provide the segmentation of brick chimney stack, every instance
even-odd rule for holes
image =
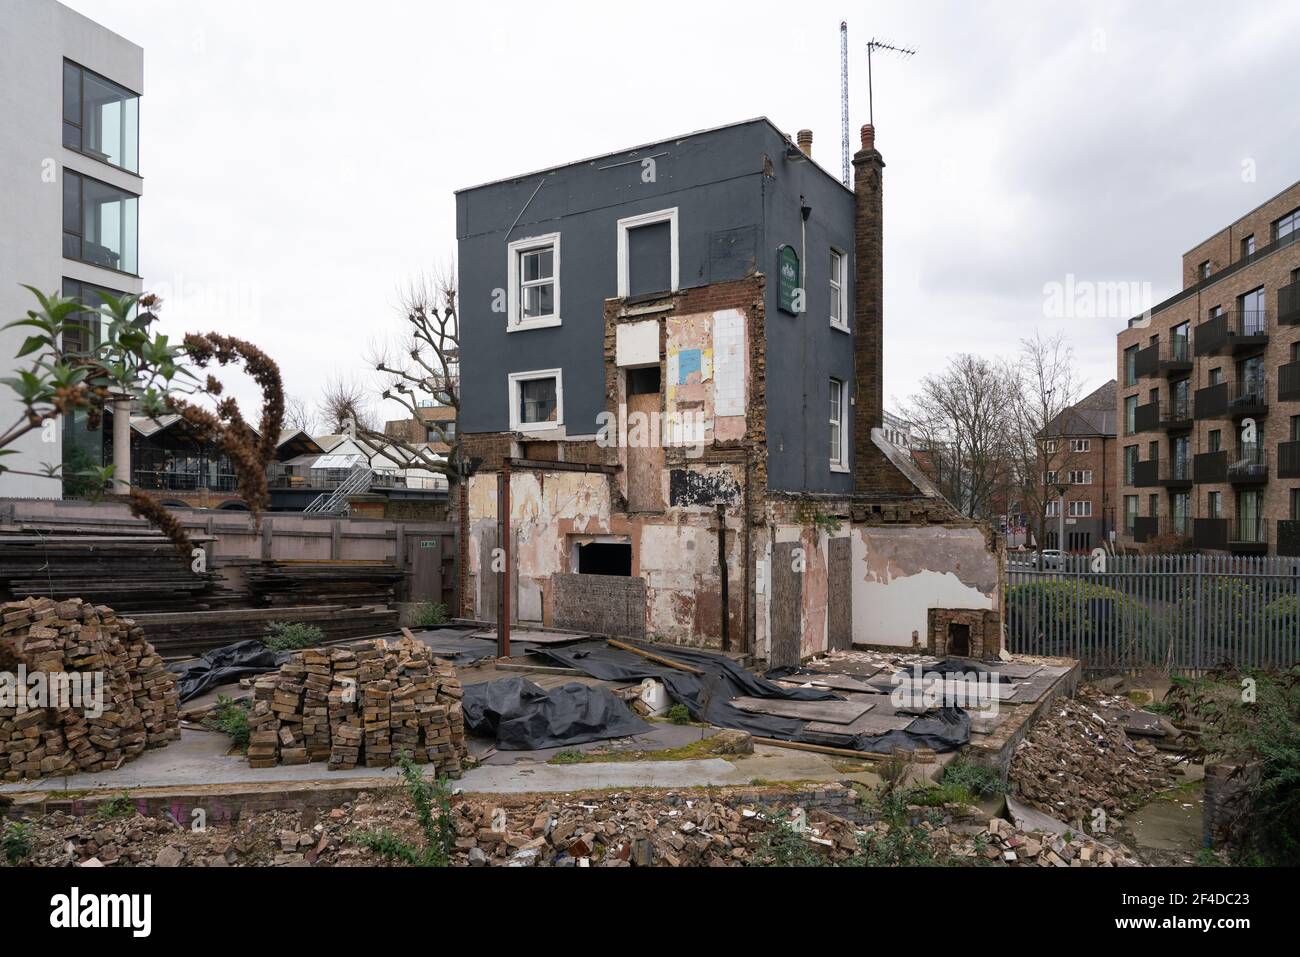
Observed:
[[[875,149],[875,128],[868,123],[861,128],[861,149],[853,156],[855,205],[854,307],[853,314],[855,395],[854,416],[855,492],[868,493],[880,486],[872,464],[882,457],[871,441],[871,429],[883,426],[883,234],[882,213],[882,172],[885,165],[881,154]]]
[[[800,149],[805,155],[811,158],[812,154],[813,132],[808,129],[800,129],[797,134],[797,142]]]

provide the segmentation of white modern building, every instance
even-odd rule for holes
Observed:
[[[3,0],[0,4],[0,270],[0,326],[24,317],[36,301],[22,283],[97,305],[97,292],[139,293],[138,220],[142,182],[139,152],[139,102],[143,87],[143,49],[54,0]],[[97,461],[103,453],[102,436],[88,431],[84,418],[26,434],[3,461],[6,471],[0,474],[0,497],[61,498],[61,480],[42,476],[80,447]],[[22,327],[0,331],[0,376],[8,377],[22,361],[14,358],[27,334]],[[7,430],[18,418],[22,408],[8,388],[0,385],[0,428]]]

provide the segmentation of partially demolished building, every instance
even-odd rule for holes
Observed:
[[[952,654],[993,655],[1000,647],[1000,545],[989,530],[958,515],[900,451],[882,437],[882,160],[866,125],[850,191],[811,159],[811,133],[800,132],[798,145],[760,118],[461,191],[457,195],[463,447],[473,473],[461,498],[463,615],[491,621],[506,607],[511,621],[749,652],[776,667],[850,644],[940,649]]]

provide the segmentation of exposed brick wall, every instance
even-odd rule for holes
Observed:
[[[995,610],[969,609],[930,608],[928,612],[928,630],[927,651],[931,654],[942,657],[952,654],[960,654],[970,658],[983,659],[997,658],[1002,650],[1002,631],[1000,614]],[[964,650],[955,646],[954,627],[967,629],[968,643]]]
[[[665,465],[670,468],[712,462],[743,462],[748,456],[750,477],[747,498],[750,504],[750,522],[759,524],[763,519],[763,503],[768,484],[766,423],[767,419],[766,383],[765,278],[761,273],[739,280],[692,288],[662,298],[658,303],[640,302],[631,315],[623,299],[606,300],[604,337],[606,411],[617,416],[620,395],[619,370],[616,360],[617,327],[620,323],[658,320],[660,329],[661,382],[667,384],[667,319],[675,315],[690,315],[733,309],[744,312],[747,322],[749,383],[745,439],[738,441],[716,442],[700,457],[690,458],[682,448],[665,448]],[[652,312],[639,311],[660,305],[665,308]],[[610,465],[617,459],[616,450],[611,450]]]
[[[460,439],[464,458],[477,471],[494,471],[499,469],[503,460],[512,456],[515,437],[513,433],[464,433]]]
[[[552,625],[557,628],[589,631],[606,636],[641,638],[645,637],[646,601],[646,582],[643,578],[587,574],[554,574],[550,577],[552,605]]]
[[[853,432],[854,492],[859,495],[886,496],[908,496],[916,494],[916,487],[888,459],[873,441],[871,432],[882,425],[883,415],[883,159],[874,142],[874,129],[866,124],[861,130],[862,148],[853,156],[855,201],[854,310],[854,425]]]

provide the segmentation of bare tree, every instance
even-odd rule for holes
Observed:
[[[1082,462],[1082,453],[1074,451],[1071,437],[1081,413],[1073,407],[1079,399],[1073,351],[1061,334],[1047,338],[1038,333],[1032,338],[1022,339],[1019,357],[1004,366],[1007,384],[1010,448],[1018,496],[1039,545],[1050,530],[1047,513],[1049,503],[1056,502],[1064,509],[1063,494],[1070,471]]]
[[[308,402],[299,397],[291,396],[285,398],[284,426],[286,431],[301,431],[309,435],[317,431],[318,419],[316,411]]]
[[[953,358],[944,372],[923,378],[920,391],[908,403],[907,417],[915,426],[922,447],[914,458],[958,511],[973,518],[992,518],[1001,492],[1006,489],[1008,476],[1008,380],[1002,369],[987,359],[963,353]]]
[[[324,427],[332,433],[345,433],[358,436],[369,434],[383,435],[378,430],[381,424],[374,408],[370,390],[359,378],[336,373],[329,377],[323,388],[317,411],[317,415]]]
[[[358,435],[369,444],[382,447],[385,455],[403,467],[443,475],[453,484],[461,475],[459,431],[460,395],[458,321],[454,276],[450,267],[443,267],[412,279],[401,292],[400,305],[405,324],[401,338],[376,348],[370,360],[383,381],[382,397],[401,406],[420,427],[422,441],[414,441],[410,433],[384,433],[372,428],[358,429]],[[439,407],[453,410],[448,420],[422,416],[421,409]],[[444,445],[447,452],[431,449],[431,444]]]

